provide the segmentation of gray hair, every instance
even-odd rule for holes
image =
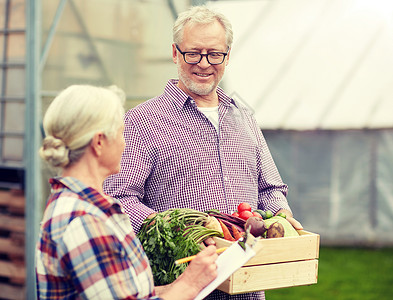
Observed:
[[[43,125],[46,136],[40,149],[40,156],[54,168],[64,168],[79,160],[84,153],[87,146],[93,138],[94,134],[100,131],[104,133],[108,138],[113,138],[123,123],[125,95],[123,91],[114,86],[108,88],[85,85],[72,85],[64,90],[52,101],[45,114],[43,121]]]
[[[228,48],[231,48],[233,40],[233,35],[232,26],[230,22],[227,17],[220,13],[214,11],[210,9],[205,6],[194,6],[188,10],[180,13],[173,27],[173,42],[176,44],[181,44],[183,36],[184,28],[186,24],[209,24],[217,20],[224,28],[226,35],[226,41]]]

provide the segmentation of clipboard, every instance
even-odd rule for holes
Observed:
[[[202,300],[207,296],[229,277],[233,273],[244,265],[247,261],[253,257],[256,253],[249,244],[245,243],[243,244],[245,249],[239,244],[239,240],[230,246],[227,250],[220,254],[216,261],[217,266],[217,270],[218,276],[198,294],[195,300]]]

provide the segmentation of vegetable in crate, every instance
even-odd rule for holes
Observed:
[[[263,219],[266,219],[266,212],[262,210],[258,209],[257,209],[252,212],[254,212],[258,213]]]
[[[251,212],[251,208],[250,204],[243,202],[238,205],[237,210],[239,214],[244,211],[247,211]]]
[[[266,232],[266,238],[275,238],[284,237],[284,228],[282,224],[279,222],[277,221],[270,225]]]
[[[284,237],[293,236],[299,236],[299,234],[289,222],[287,219],[280,216],[275,216],[268,219],[264,220],[267,227],[269,228],[273,223],[278,222],[283,226],[284,232]]]
[[[250,227],[250,232],[254,237],[258,237],[263,235],[266,232],[267,228],[265,223],[263,219],[258,217],[252,217],[248,218],[244,226],[245,230]]]
[[[243,238],[243,233],[239,232],[239,231],[236,226],[232,224],[231,228],[232,230],[233,237],[236,241],[242,238]]]
[[[244,225],[246,221],[238,217],[228,214],[220,212],[216,210],[210,210],[206,212],[209,216],[215,217],[221,223],[221,225],[224,232],[226,228],[230,232],[229,236],[225,231],[224,234],[224,238],[231,241],[235,240],[234,236],[236,235],[239,236],[237,232],[235,231],[239,231],[239,235],[244,233]],[[232,230],[234,228],[237,230]],[[225,227],[222,226],[223,225],[225,225]]]
[[[222,236],[222,233],[214,229],[209,229],[204,226],[208,219],[208,214],[191,209],[172,209],[158,213],[152,217],[144,220],[143,224],[138,236],[149,259],[153,274],[155,285],[163,285],[171,283],[180,275],[183,273],[188,264],[183,264],[175,265],[175,260],[196,254],[201,250],[200,243],[208,237],[217,236]]]
[[[250,204],[243,202],[238,205],[237,210],[238,213],[240,218],[244,220],[246,220],[254,215],[252,213],[251,211],[251,207]]]
[[[219,221],[219,222],[223,232],[223,238],[226,240],[231,241],[235,241],[235,239],[230,232],[227,226],[220,220]]]
[[[223,230],[219,222],[216,217],[211,216],[207,216],[207,219],[204,225],[206,228],[216,230],[222,233],[223,233]]]

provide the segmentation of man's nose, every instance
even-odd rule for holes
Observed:
[[[209,67],[211,64],[208,62],[207,55],[202,55],[201,61],[198,64],[200,67],[205,68]]]

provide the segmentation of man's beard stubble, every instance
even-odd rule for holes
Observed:
[[[199,95],[204,96],[209,94],[214,91],[217,86],[215,82],[209,83],[211,84],[200,84],[193,81],[189,78],[181,68],[182,67],[178,66],[178,72],[179,80],[182,81],[189,91],[197,95]]]

